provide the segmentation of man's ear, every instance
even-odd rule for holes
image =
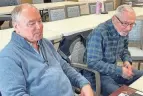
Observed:
[[[116,18],[115,14],[112,18],[112,21],[115,25],[118,21],[117,22]]]
[[[112,18],[112,20],[115,20],[116,19],[115,14]]]
[[[12,24],[15,31],[18,31],[19,30],[18,25],[16,22],[13,22]]]

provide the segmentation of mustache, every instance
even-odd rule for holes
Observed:
[[[118,33],[122,36],[127,36],[129,32],[120,32]]]

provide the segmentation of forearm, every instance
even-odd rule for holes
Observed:
[[[122,54],[121,58],[123,62],[127,61],[131,63],[132,63],[132,59],[129,52],[124,52],[124,54]]]
[[[128,61],[131,63],[132,61],[131,55],[128,49],[128,40],[127,38],[124,42],[124,46],[123,51],[120,55],[121,58],[123,62]]]
[[[61,57],[59,54],[56,54],[58,58],[62,68],[64,72],[69,79],[72,85],[76,87],[80,88],[86,84],[89,84],[88,80],[84,77],[72,67],[70,67],[72,66],[63,59]]]
[[[67,63],[64,63],[62,67],[65,73],[71,82],[73,86],[75,86],[79,88],[82,88],[84,85],[89,84],[88,80],[84,77],[72,67]]]
[[[100,72],[100,74],[110,75],[114,74],[118,75],[122,75],[122,68],[121,67],[116,65],[116,64],[107,63],[101,60],[97,60],[96,59],[92,60],[93,61],[89,60],[87,61],[88,67],[99,72]]]

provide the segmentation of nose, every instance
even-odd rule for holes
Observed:
[[[41,28],[42,23],[40,22],[36,22],[36,28],[39,29]]]
[[[129,25],[126,27],[126,29],[128,32],[131,31],[132,27],[133,26]]]

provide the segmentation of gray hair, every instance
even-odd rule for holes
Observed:
[[[24,4],[22,4],[15,7],[11,13],[12,22],[14,23],[18,21],[18,17],[19,18],[21,13],[24,8],[23,7],[27,6],[28,7],[35,8],[38,12],[38,9],[34,6],[32,4],[26,3]]]
[[[120,17],[122,13],[127,12],[134,12],[134,9],[129,5],[124,5],[126,4],[119,6],[116,10],[115,15],[118,17]]]

